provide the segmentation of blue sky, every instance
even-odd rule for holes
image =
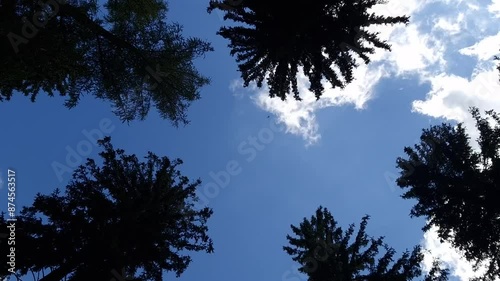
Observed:
[[[404,13],[412,15],[412,23],[408,27],[381,28],[382,35],[393,44],[393,52],[376,52],[371,66],[361,66],[356,73],[357,80],[343,91],[328,89],[321,102],[314,102],[303,86],[304,102],[270,100],[265,89],[242,89],[236,65],[227,48],[227,41],[215,35],[222,22],[220,15],[206,13],[207,1],[189,1],[171,0],[169,18],[183,25],[185,35],[199,37],[211,41],[215,50],[196,62],[200,72],[212,78],[212,83],[201,91],[202,99],[192,104],[187,115],[192,122],[186,127],[175,128],[152,111],[146,120],[123,124],[112,114],[110,104],[86,95],[78,106],[70,110],[63,106],[64,98],[39,96],[36,103],[31,103],[28,98],[18,95],[9,102],[0,103],[0,120],[5,120],[0,149],[0,178],[6,179],[7,168],[15,169],[18,177],[17,206],[30,204],[36,193],[50,193],[57,187],[63,189],[70,177],[70,173],[63,173],[60,179],[53,168],[54,163],[66,164],[68,149],[78,150],[88,138],[81,132],[100,129],[100,122],[106,122],[114,146],[141,157],[150,151],[162,156],[182,159],[181,172],[193,179],[200,178],[203,182],[201,192],[215,212],[209,225],[215,248],[215,254],[192,254],[194,262],[178,280],[251,280],[302,281],[294,270],[297,265],[282,250],[291,224],[297,224],[305,217],[310,217],[319,205],[329,208],[342,226],[358,222],[364,214],[372,215],[367,231],[372,236],[386,236],[386,242],[400,253],[420,243],[433,250],[450,265],[462,279],[471,275],[466,266],[446,245],[438,244],[432,234],[424,235],[420,230],[424,223],[423,219],[411,219],[408,215],[413,202],[402,200],[394,182],[396,157],[403,156],[403,148],[417,142],[422,129],[444,121],[465,123],[473,127],[466,109],[473,104],[482,110],[493,109],[500,110],[498,75],[490,58],[497,53],[500,40],[497,29],[500,1],[410,0],[402,4],[392,1],[377,10],[388,15]],[[230,177],[228,185],[212,196],[206,185],[216,182],[211,176],[227,169],[228,162],[240,172]],[[95,158],[100,150],[94,142],[87,157]],[[253,148],[250,138],[256,138],[258,143]],[[7,192],[4,183],[1,193]]]

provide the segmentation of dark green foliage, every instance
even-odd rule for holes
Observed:
[[[197,199],[195,192],[201,181],[191,182],[176,169],[183,162],[178,159],[174,161],[149,153],[145,162],[140,162],[135,155],[126,155],[122,149],[113,150],[110,139],[106,138],[99,143],[105,149],[100,154],[104,162],[100,168],[94,160],[89,159],[85,166],[79,166],[62,196],[58,190],[49,195],[37,195],[32,206],[23,208],[19,219],[17,261],[16,266],[19,274],[23,275],[33,271],[53,269],[39,281],[60,281],[66,276],[69,281],[99,280],[108,281],[114,277],[113,271],[120,273],[124,272],[138,280],[162,280],[162,272],[171,271],[180,277],[192,260],[186,253],[193,251],[213,252],[212,240],[207,235],[207,222],[213,211],[207,207],[196,211],[194,204]]]
[[[259,0],[211,0],[208,12],[217,9],[225,12],[224,19],[243,24],[241,25],[220,28],[218,34],[230,41],[231,55],[235,55],[245,86],[254,80],[260,88],[266,75],[271,97],[279,96],[284,101],[291,88],[295,99],[300,100],[297,84],[297,75],[301,66],[311,85],[309,89],[319,99],[324,89],[321,82],[324,77],[334,87],[343,88],[353,80],[353,70],[356,66],[355,56],[359,57],[366,63],[370,62],[368,55],[374,53],[376,47],[390,51],[390,44],[379,39],[377,34],[366,30],[370,25],[408,23],[409,17],[404,16],[386,17],[367,12],[372,6],[385,2],[381,0],[336,1],[328,0],[287,2]]]
[[[325,208],[319,207],[314,215],[309,219],[304,218],[303,222],[298,227],[291,225],[292,230],[296,237],[286,235],[290,245],[283,248],[297,262],[303,267],[298,270],[308,275],[308,281],[320,281],[389,280],[411,280],[422,275],[421,264],[423,257],[420,247],[415,247],[411,252],[407,251],[399,258],[394,260],[395,250],[385,244],[382,237],[376,239],[368,236],[365,232],[369,216],[363,217],[358,231],[354,237],[354,225],[350,225],[348,229],[344,231],[337,223],[329,211]],[[437,261],[430,273],[424,277],[426,281],[436,281],[447,280],[447,270],[440,269]],[[385,253],[379,254],[380,246],[384,249]]]
[[[493,111],[486,111],[486,117],[482,117],[477,108],[472,108],[471,113],[476,121],[476,126],[480,133],[478,141],[480,151],[476,152],[473,147],[463,125],[459,124],[455,127],[449,124],[442,124],[423,131],[420,144],[404,148],[407,158],[398,158],[397,165],[401,172],[401,176],[397,179],[397,184],[406,191],[402,197],[406,199],[416,199],[418,203],[411,209],[411,216],[424,217],[429,221],[423,229],[427,230],[436,225],[439,229],[438,235],[441,239],[451,242],[454,246],[463,251],[466,258],[471,261],[480,262],[485,262],[488,267],[487,278],[500,277],[500,152],[500,116]]]
[[[156,107],[162,117],[170,120],[175,124],[188,122],[186,118],[186,109],[192,101],[199,99],[199,89],[210,81],[198,73],[193,64],[193,60],[211,50],[210,44],[197,38],[183,38],[180,25],[166,23],[167,4],[160,0],[137,1],[125,0],[109,0],[105,4],[107,14],[103,17],[98,11],[97,0],[62,0],[42,1],[20,0],[2,0],[0,7],[0,101],[9,100],[15,91],[20,92],[34,100],[40,92],[46,92],[50,97],[57,93],[67,97],[66,104],[69,108],[76,106],[81,96],[87,93],[101,99],[108,100],[113,104],[115,113],[124,121],[145,118],[151,106]],[[37,32],[26,32],[28,25]],[[51,4],[42,8],[37,2]]]

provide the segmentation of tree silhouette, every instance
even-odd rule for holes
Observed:
[[[369,216],[363,217],[357,234],[353,237],[355,225],[351,224],[345,232],[337,223],[332,215],[327,209],[320,206],[309,220],[305,218],[299,226],[291,226],[293,232],[296,236],[287,235],[290,246],[285,246],[284,250],[297,262],[302,266],[299,271],[308,275],[308,281],[344,281],[367,280],[371,281],[380,280],[411,280],[422,275],[421,263],[424,257],[419,246],[415,247],[411,252],[407,251],[398,259],[394,260],[395,250],[387,246],[383,241],[383,236],[377,239],[369,237],[365,232]],[[439,264],[436,260],[432,269],[425,277],[426,281],[434,280],[441,281],[447,280],[448,270],[438,268]],[[386,251],[383,255],[379,255],[380,246]]]
[[[176,169],[183,162],[179,159],[171,161],[166,157],[161,158],[150,152],[147,156],[145,162],[140,162],[135,155],[126,155],[122,149],[114,150],[108,137],[99,142],[104,149],[100,154],[104,163],[99,167],[95,161],[90,159],[76,170],[63,196],[58,189],[49,195],[37,195],[32,205],[23,209],[18,219],[18,242],[16,267],[20,276],[32,271],[53,269],[39,281],[59,281],[67,277],[69,281],[97,280],[110,281],[118,274],[130,276],[130,280],[162,280],[162,272],[167,271],[175,272],[179,277],[192,261],[187,252],[194,251],[213,252],[212,240],[207,235],[208,229],[206,223],[212,213],[212,209],[206,208],[195,210],[194,205],[197,198],[194,192],[201,181],[191,182]]]
[[[218,9],[225,13],[224,19],[243,24],[229,27],[222,27],[217,33],[230,41],[231,55],[235,55],[245,86],[254,80],[260,88],[266,76],[271,98],[277,96],[284,100],[291,89],[295,99],[300,100],[297,82],[297,75],[301,66],[310,83],[310,90],[319,99],[323,92],[322,78],[325,78],[334,87],[343,88],[353,80],[353,69],[357,66],[356,57],[360,58],[366,63],[370,62],[368,55],[374,53],[376,47],[390,51],[390,45],[385,41],[379,40],[378,33],[366,31],[366,28],[373,25],[407,23],[410,18],[406,16],[388,17],[377,15],[368,11],[373,5],[385,3],[381,0],[334,1],[328,0],[321,0],[304,3],[300,2],[287,2],[256,0],[227,0],[221,1],[211,0],[208,12]]]
[[[0,101],[9,100],[15,92],[20,92],[34,101],[40,92],[46,92],[50,97],[57,93],[67,97],[65,105],[70,108],[76,106],[81,96],[88,93],[100,99],[109,100],[114,107],[114,112],[124,121],[146,118],[151,106],[155,106],[162,118],[171,120],[174,125],[189,123],[186,117],[186,110],[190,103],[199,98],[199,88],[209,83],[209,79],[199,74],[192,63],[194,59],[212,50],[210,44],[197,38],[183,38],[181,25],[166,23],[167,4],[162,0],[133,1],[129,0],[109,0],[105,3],[106,13],[104,17],[98,9],[98,1],[86,0],[61,0],[41,1],[11,0],[2,0],[0,7]]]
[[[420,138],[421,142],[413,147],[405,147],[406,159],[398,157],[397,166],[401,172],[401,176],[397,179],[397,183],[401,188],[406,190],[402,197],[406,199],[416,199],[417,202],[411,211],[411,216],[418,217],[424,216],[428,221],[423,229],[427,231],[433,226],[438,226],[438,234],[441,239],[449,242],[463,252],[468,261],[484,262],[488,269],[485,278],[491,278],[500,277],[500,205],[497,201],[500,197],[500,116],[493,111],[486,111],[486,117],[482,117],[478,109],[472,107],[470,111],[476,122],[476,126],[480,134],[478,141],[479,151],[475,151],[462,123],[455,127],[449,124],[444,124],[424,130]]]

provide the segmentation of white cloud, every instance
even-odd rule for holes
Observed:
[[[460,49],[459,52],[465,55],[473,57],[477,59],[477,63],[470,77],[464,77],[448,73],[443,73],[433,76],[426,75],[420,78],[430,83],[431,89],[424,100],[415,100],[411,109],[415,112],[437,118],[443,118],[452,121],[463,122],[465,125],[472,140],[474,140],[480,135],[475,127],[475,122],[468,111],[471,106],[477,107],[482,111],[492,109],[500,113],[500,75],[492,58],[496,50],[500,45],[500,32],[496,35],[492,36],[487,36],[477,43],[472,46]]]
[[[441,42],[431,34],[423,34],[420,32],[417,24],[412,24],[404,28],[400,28],[395,31],[390,42],[393,44],[391,53],[387,53],[387,61],[391,63],[395,68],[396,75],[401,75],[410,72],[422,71],[436,64],[441,65],[442,68],[445,64],[443,57],[445,49]]]
[[[476,73],[470,80],[466,78],[452,74],[447,74],[443,73],[437,76],[427,78],[431,85],[431,89],[425,100],[417,100],[413,102],[413,110],[419,113],[438,118],[443,118],[460,122],[467,121],[470,117],[468,110],[469,107],[474,106],[483,109],[500,109],[500,87],[498,71],[493,66],[489,70]]]
[[[443,29],[441,30],[446,31],[451,35],[453,35],[458,33],[461,31],[463,22],[464,22],[465,14],[463,13],[459,13],[458,17],[442,17],[434,20],[434,28]]]
[[[458,50],[461,54],[471,56],[475,56],[479,60],[484,61],[491,60],[494,56],[499,54],[500,44],[500,32],[495,35],[488,36],[472,46]]]
[[[431,1],[425,0],[418,1],[416,0],[401,1],[395,0],[391,0],[384,4],[380,4],[376,5],[372,8],[372,12],[386,16],[391,16],[410,15],[414,14],[419,11],[424,7]]]
[[[488,7],[488,11],[494,15],[494,16],[499,17],[500,17],[500,0],[492,0],[492,2]]]

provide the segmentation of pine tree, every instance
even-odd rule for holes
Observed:
[[[90,159],[76,170],[63,195],[57,188],[51,195],[37,195],[32,205],[24,208],[18,218],[16,267],[18,275],[24,275],[30,272],[51,271],[39,281],[55,281],[64,280],[75,281],[94,280],[110,281],[118,274],[128,276],[133,280],[161,280],[164,272],[175,272],[178,277],[184,272],[191,262],[190,252],[204,251],[209,253],[213,252],[212,240],[208,236],[207,221],[213,213],[209,208],[196,209],[194,205],[197,199],[195,192],[201,181],[190,181],[186,176],[182,176],[178,170],[181,160],[170,160],[166,157],[159,157],[150,152],[143,163],[134,155],[126,155],[123,150],[113,148],[108,137],[99,143],[105,149],[100,154],[103,162],[102,166],[98,166],[96,161]],[[3,271],[4,276],[10,273]]]
[[[112,103],[115,113],[124,121],[145,118],[151,107],[156,107],[161,117],[171,120],[175,125],[188,123],[186,109],[192,101],[199,99],[199,89],[209,83],[209,79],[198,73],[193,64],[194,59],[212,50],[210,44],[197,38],[183,38],[181,25],[166,23],[167,4],[162,0],[135,1],[129,0],[109,0],[104,3],[105,17],[100,11],[96,0],[59,0],[39,1],[17,0],[2,0],[0,7],[0,101],[10,100],[14,94],[21,93],[34,101],[39,93],[44,92],[50,96],[58,94],[67,97],[65,105],[70,108],[76,106],[83,95],[89,94]]]
[[[353,69],[358,66],[356,57],[360,58],[366,63],[370,62],[369,54],[373,54],[376,48],[390,50],[390,45],[385,41],[380,40],[377,33],[367,31],[367,27],[374,25],[390,25],[409,22],[409,16],[385,17],[368,11],[375,5],[384,3],[384,0],[359,0],[353,1],[323,0],[304,2],[288,2],[257,0],[226,0],[222,1],[210,0],[209,12],[217,9],[225,12],[224,19],[242,24],[219,29],[218,34],[230,41],[231,55],[235,55],[245,86],[254,80],[260,88],[267,76],[270,97],[278,96],[284,101],[291,90],[295,99],[300,100],[297,79],[300,67],[309,80],[311,90],[318,100],[323,92],[322,79],[326,79],[333,87],[343,88],[353,80]]]
[[[400,258],[395,259],[395,250],[384,244],[383,237],[377,238],[369,237],[365,231],[370,216],[363,217],[356,235],[353,236],[355,227],[352,223],[345,231],[337,225],[337,221],[327,209],[320,206],[310,219],[305,218],[299,226],[290,226],[295,236],[287,235],[289,246],[285,246],[284,250],[297,262],[301,265],[300,272],[307,274],[308,281],[370,281],[381,280],[388,281],[392,280],[397,281],[413,280],[422,275],[421,263],[423,259],[423,255],[419,246],[415,247],[411,252],[406,250]],[[437,260],[430,272],[423,279],[427,281],[442,281],[447,280],[448,271],[441,268]],[[386,253],[379,253],[381,246]]]
[[[432,127],[423,131],[420,142],[413,147],[405,147],[406,158],[398,158],[397,165],[401,172],[401,176],[397,180],[397,184],[406,192],[401,196],[405,199],[418,200],[411,211],[411,216],[418,217],[425,217],[428,221],[423,229],[427,231],[434,226],[438,227],[438,235],[442,240],[447,241],[464,253],[465,258],[478,264],[482,263],[488,268],[484,280],[493,280],[500,277],[500,205],[498,201],[500,197],[500,117],[495,111],[486,111],[486,117],[482,117],[477,108],[471,108],[471,113],[476,122],[476,126],[480,134],[478,141],[479,151],[474,149],[466,130],[462,123],[455,126],[448,124]]]

